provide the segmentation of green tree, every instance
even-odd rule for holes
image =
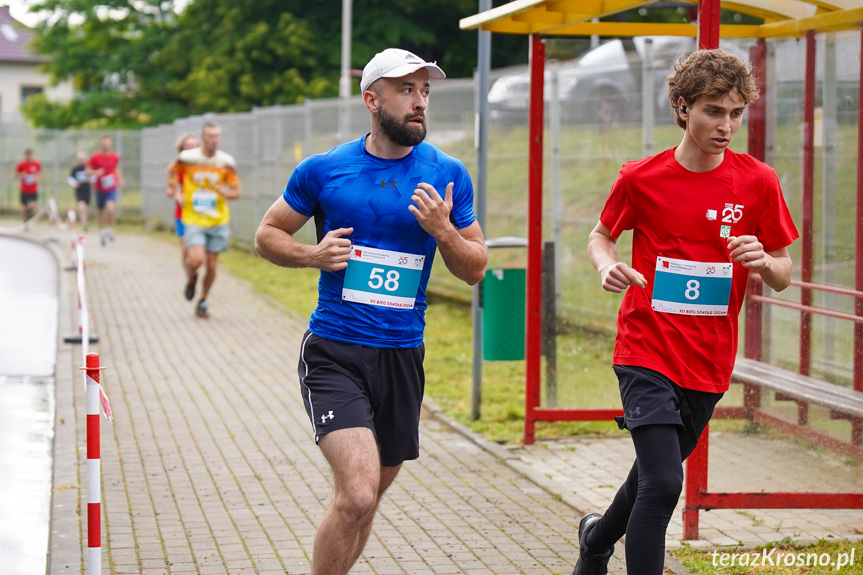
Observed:
[[[156,0],[44,0],[32,6],[31,11],[49,10],[53,16],[40,24],[31,43],[36,52],[50,56],[44,68],[55,82],[73,78],[76,91],[75,99],[69,104],[51,103],[43,97],[29,98],[23,112],[37,125],[62,128],[72,126],[107,127],[126,127],[168,121],[184,109],[183,103],[165,89],[166,73],[155,64],[154,56],[167,41],[174,27],[170,4]]]
[[[223,0],[196,0],[179,19],[179,29],[161,56],[187,54],[188,59],[163,62],[177,77],[170,87],[188,98],[196,110],[229,111],[247,110],[254,106],[298,103],[308,98],[337,97],[341,62],[341,2],[333,0],[319,3],[293,0],[262,0],[254,4]],[[401,47],[415,52],[424,58],[438,61],[451,77],[471,76],[476,65],[476,32],[463,32],[458,27],[458,19],[476,13],[476,0],[403,0],[395,4],[389,0],[353,0],[351,68],[358,70],[377,52],[387,47]],[[509,64],[527,60],[526,39],[517,37],[501,39],[499,61]],[[358,93],[359,82],[354,81],[353,90]],[[517,55],[513,61],[513,47]]]
[[[29,98],[23,112],[36,125],[48,127],[131,127],[169,122],[178,117],[198,113],[247,111],[254,106],[301,103],[305,98],[335,97],[338,93],[341,45],[341,1],[311,2],[304,0],[259,0],[253,3],[234,0],[194,0],[178,15],[171,0],[41,0],[30,9],[51,11],[53,16],[39,26],[32,46],[50,59],[44,68],[56,82],[73,77],[77,94],[71,103],[57,103],[40,96]],[[440,63],[450,77],[470,77],[476,65],[476,32],[460,31],[457,20],[476,12],[477,0],[403,0],[395,4],[389,0],[354,0],[352,68],[359,69],[377,52],[387,47],[401,47]],[[526,62],[528,40],[520,36],[497,36],[494,41],[494,66]]]
[[[157,59],[170,76],[167,89],[183,98],[192,112],[225,112],[249,110],[254,106],[301,103],[305,97],[325,97],[337,93],[338,72],[333,73],[331,63],[321,60],[321,41],[307,21],[287,8],[292,3],[275,0],[261,0],[255,3],[224,0],[197,0],[178,19],[176,32],[158,55]]]

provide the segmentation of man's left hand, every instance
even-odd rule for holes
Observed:
[[[743,267],[759,271],[768,265],[767,255],[764,251],[763,246],[756,236],[749,235],[734,237],[729,237],[728,248],[730,251],[730,256],[735,263],[740,263]]]

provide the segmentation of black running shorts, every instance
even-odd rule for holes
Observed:
[[[89,185],[81,185],[76,188],[76,198],[77,202],[81,202],[85,203],[89,206],[91,202],[91,189]]]
[[[372,430],[376,437],[383,466],[394,466],[419,457],[419,421],[424,388],[424,344],[414,348],[381,348],[333,341],[319,337],[307,331],[302,341],[298,370],[303,401],[311,422],[316,442],[325,434],[340,429],[363,427]]]
[[[620,428],[631,430],[642,425],[665,424],[677,425],[679,431],[681,450],[692,450],[713,414],[714,407],[724,394],[698,391],[680,387],[665,375],[644,367],[614,365],[613,369],[617,375],[624,412],[624,416],[615,418]]]

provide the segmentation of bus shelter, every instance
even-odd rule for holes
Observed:
[[[696,24],[668,24],[603,21],[606,17],[652,4],[637,0],[517,0],[460,20],[460,27],[496,33],[529,35],[528,180],[526,284],[525,293],[525,444],[533,444],[536,421],[605,420],[622,414],[621,409],[603,409],[542,407],[540,403],[542,319],[544,85],[546,52],[543,37],[582,36],[631,37],[643,35],[694,37],[700,49],[718,48],[720,38],[756,39],[749,56],[761,89],[770,89],[763,73],[767,39],[800,38],[806,45],[803,104],[801,216],[797,218],[801,233],[800,279],[792,282],[801,292],[800,302],[789,303],[763,295],[758,276],[754,273],[747,294],[744,356],[754,362],[761,360],[761,307],[779,304],[799,311],[799,375],[804,378],[810,376],[811,350],[810,335],[813,315],[826,315],[853,323],[853,392],[857,403],[863,395],[863,177],[863,121],[859,113],[859,103],[863,98],[863,89],[857,86],[857,134],[856,219],[854,265],[854,290],[813,283],[813,202],[816,76],[815,71],[816,33],[854,30],[863,32],[863,0],[699,0]],[[718,508],[863,508],[863,493],[707,493],[707,442],[709,430],[705,430],[700,446],[687,460],[686,507],[684,514],[684,539],[698,538],[698,510]],[[853,408],[849,412],[831,411],[831,416],[851,421],[851,442],[839,442],[807,429],[806,437],[858,459],[863,459],[863,420]],[[762,98],[750,110],[748,137],[749,154],[763,161],[765,157],[765,106]],[[813,306],[812,293],[818,291],[841,293],[854,299],[853,314]],[[808,404],[805,399],[788,397],[798,405],[799,420],[791,423],[767,416],[759,420],[787,430],[802,429],[806,424]],[[721,24],[720,16],[722,8],[760,18],[763,23],[754,25]],[[717,409],[717,417],[739,417],[745,409],[749,415],[759,407],[757,401],[742,408]],[[743,386],[747,397],[754,395],[751,387]],[[858,53],[858,64],[863,77],[863,60]]]

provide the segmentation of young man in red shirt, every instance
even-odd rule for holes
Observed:
[[[106,240],[114,241],[113,227],[114,223],[118,188],[122,188],[124,184],[122,172],[119,166],[120,156],[113,151],[113,140],[110,136],[106,135],[100,139],[100,150],[93,153],[86,167],[87,175],[95,177],[95,185],[98,214],[97,218],[100,231],[100,245],[106,245]]]
[[[677,124],[685,131],[678,147],[623,166],[588,243],[588,253],[606,291],[618,293],[626,290],[619,313],[613,362],[625,414],[617,423],[630,431],[637,457],[628,477],[605,513],[584,515],[579,526],[580,556],[573,575],[603,575],[616,541],[624,535],[628,575],[660,575],[663,571],[666,529],[683,487],[683,460],[692,452],[719,399],[729,386],[736,355],[738,316],[744,297],[748,274],[754,269],[774,291],[788,287],[793,269],[787,248],[798,236],[773,169],[749,156],[727,148],[741,124],[745,108],[759,97],[749,65],[724,50],[700,50],[676,65],[667,90]],[[632,265],[617,260],[616,240],[624,230],[633,230]]]
[[[15,176],[20,179],[20,199],[22,206],[22,216],[25,223],[33,216],[37,208],[38,192],[38,184],[41,171],[41,165],[37,160],[33,159],[32,150],[28,148],[24,153],[24,160],[19,163],[16,168]]]

